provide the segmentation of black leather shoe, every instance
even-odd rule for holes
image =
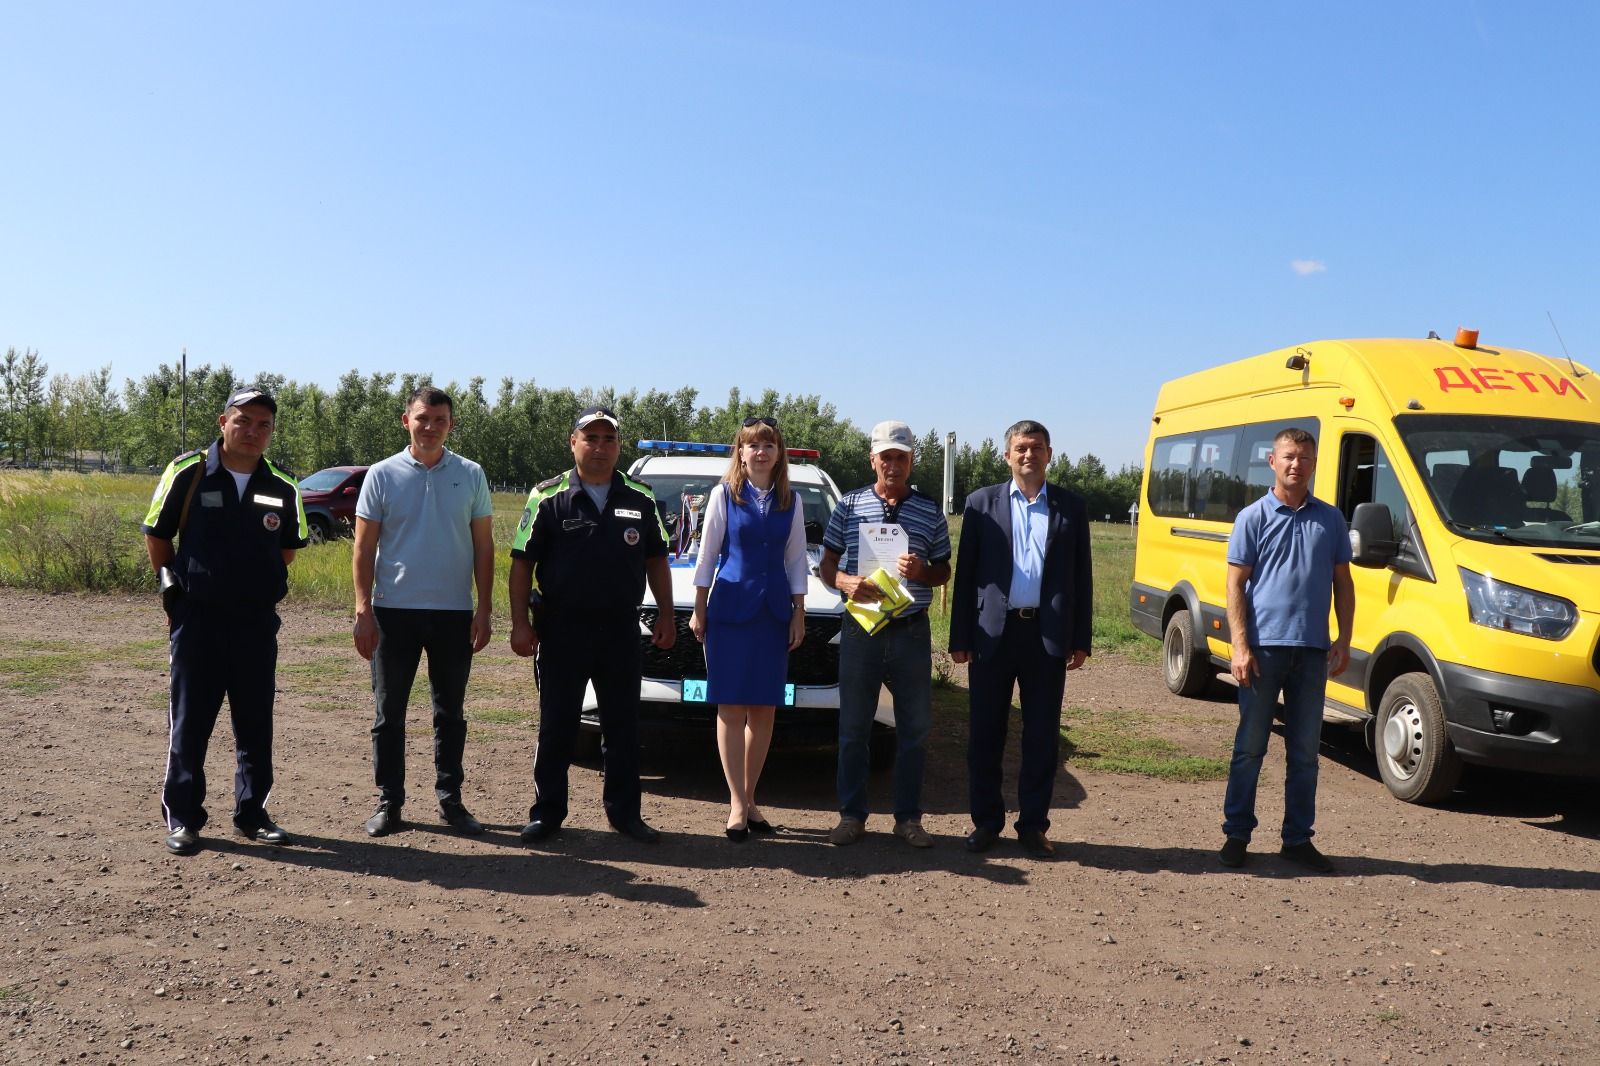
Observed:
[[[264,819],[261,823],[252,828],[236,824],[235,829],[237,835],[257,842],[276,845],[287,845],[292,842],[288,833],[269,819]]]
[[[1238,868],[1243,866],[1247,858],[1247,842],[1240,838],[1227,837],[1219,852],[1218,859],[1223,866],[1231,868]]]
[[[1056,849],[1042,830],[1021,830],[1018,835],[1021,845],[1030,856],[1042,859],[1054,858],[1056,854]]]
[[[376,812],[365,824],[365,832],[372,837],[381,837],[403,829],[402,808],[398,805],[391,806],[388,802],[380,803]]]
[[[477,836],[483,832],[483,826],[467,809],[460,801],[440,804],[440,816],[449,825],[468,836]]]
[[[660,833],[646,824],[641,817],[636,816],[632,819],[622,822],[613,822],[612,827],[619,833],[641,843],[654,844],[660,841]]]
[[[165,840],[165,846],[169,852],[175,855],[186,856],[191,855],[199,851],[201,847],[201,843],[199,835],[196,831],[183,826],[174,827]]]
[[[988,851],[998,840],[999,834],[996,830],[985,828],[976,828],[966,837],[966,847],[969,852],[980,853]]]
[[[537,819],[532,819],[524,826],[519,835],[522,842],[530,844],[548,839],[560,833],[560,826]]]
[[[727,827],[724,832],[729,840],[735,842],[743,842],[747,840],[751,834],[751,827],[747,826],[741,827]]]
[[[1295,845],[1284,845],[1280,851],[1280,856],[1317,873],[1332,873],[1333,865],[1309,840]]]
[[[747,821],[747,826],[750,832],[759,835],[771,835],[776,832],[775,827],[769,822],[763,819],[751,819]]]

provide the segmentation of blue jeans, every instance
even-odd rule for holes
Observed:
[[[1259,771],[1267,748],[1273,714],[1281,691],[1284,705],[1286,758],[1287,762],[1282,837],[1284,845],[1291,846],[1309,841],[1314,831],[1318,760],[1327,673],[1327,649],[1299,647],[1264,647],[1251,649],[1261,672],[1248,687],[1239,688],[1240,720],[1235,740],[1225,798],[1223,831],[1226,836],[1248,841],[1258,823],[1254,813]]]
[[[897,741],[897,759],[894,771],[894,813],[897,822],[921,817],[920,795],[924,773],[926,740],[931,726],[931,636],[926,612],[920,611],[869,636],[853,619],[845,618],[840,650],[840,695],[837,788],[841,815],[865,820],[868,814],[867,790],[870,756],[870,738],[881,686],[887,685],[893,699]]]

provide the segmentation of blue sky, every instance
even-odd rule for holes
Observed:
[[[1600,12],[1594,4],[679,4],[535,3],[11,4],[4,7],[0,99],[0,346],[37,349],[54,374],[111,364],[118,381],[178,357],[331,385],[344,370],[430,372],[439,380],[510,376],[547,386],[700,389],[702,402],[720,403],[730,386],[820,395],[862,427],[889,416],[977,441],[1026,416],[1051,426],[1058,454],[1096,453],[1112,468],[1139,460],[1157,387],[1164,379],[1240,356],[1325,337],[1416,336],[1476,326],[1486,342],[1560,353],[1549,311],[1576,358],[1594,363],[1600,344],[1595,193],[1600,177],[1600,80],[1592,63]]]

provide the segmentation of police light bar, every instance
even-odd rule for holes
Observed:
[[[731,445],[715,443],[691,442],[660,440],[639,440],[636,446],[641,450],[656,450],[724,456],[731,455],[733,450]],[[820,451],[815,449],[789,448],[786,453],[790,458],[807,459],[820,459]]]
[[[724,456],[732,455],[732,446],[727,444],[658,440],[640,440],[637,445],[640,450],[662,450]]]

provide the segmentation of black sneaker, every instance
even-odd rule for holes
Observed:
[[[1333,871],[1333,865],[1309,840],[1295,845],[1284,845],[1280,851],[1280,857],[1319,873],[1329,873]]]
[[[1247,843],[1244,839],[1228,837],[1219,852],[1218,858],[1222,865],[1232,868],[1237,868],[1243,866],[1247,857]]]

